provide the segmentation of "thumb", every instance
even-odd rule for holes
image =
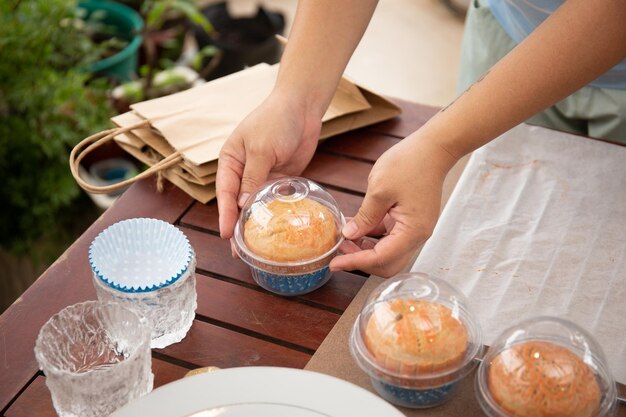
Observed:
[[[371,193],[366,193],[362,204],[358,212],[343,228],[342,233],[345,238],[352,240],[357,239],[366,235],[379,225],[393,204],[389,199],[381,197],[379,194]]]
[[[242,207],[249,195],[254,192],[267,180],[269,172],[273,166],[272,161],[268,158],[260,155],[251,158],[246,161],[243,172],[238,202],[239,207]]]

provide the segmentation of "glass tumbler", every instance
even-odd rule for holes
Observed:
[[[150,330],[146,322],[137,313],[118,304],[89,301],[67,307],[50,318],[41,329],[35,344],[35,355],[40,368],[46,374],[46,383],[51,393],[54,407],[59,417],[93,417],[106,416],[127,403],[151,391],[153,386],[153,375],[151,371]]]
[[[118,302],[128,308],[134,309],[147,318],[152,330],[151,341],[151,348],[162,348],[182,340],[192,325],[197,305],[195,278],[196,259],[195,254],[186,237],[178,228],[160,220],[143,218],[135,218],[119,222],[109,227],[94,239],[89,250],[89,258],[93,273],[93,283],[99,300],[105,302]]]

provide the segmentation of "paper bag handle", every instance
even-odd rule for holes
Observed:
[[[134,129],[145,127],[149,125],[148,121],[142,121],[133,125],[121,128],[116,128],[103,131],[95,134],[84,139],[73,148],[70,155],[70,168],[74,178],[81,188],[89,192],[97,194],[107,193],[118,190],[132,184],[137,181],[169,168],[176,165],[182,161],[182,155],[177,151],[161,160],[136,176],[115,184],[104,186],[100,186],[89,184],[80,177],[79,172],[79,166],[84,157],[92,151],[108,142],[116,136]]]

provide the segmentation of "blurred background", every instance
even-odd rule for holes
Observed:
[[[119,195],[89,195],[79,189],[70,173],[68,159],[71,148],[85,136],[110,127],[109,117],[128,110],[132,103],[173,93],[261,62],[276,63],[280,58],[281,49],[274,37],[276,33],[289,35],[298,0],[123,0],[117,1],[95,0],[5,0],[0,3],[0,176],[3,180],[0,197],[0,313],[16,300]],[[371,23],[345,73],[359,84],[381,94],[441,107],[454,99],[465,8],[470,0],[381,0]],[[112,144],[86,159],[82,174],[95,183],[108,184],[131,176],[144,167]]]

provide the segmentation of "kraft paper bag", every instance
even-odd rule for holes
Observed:
[[[204,204],[216,197],[215,184],[203,185],[194,184],[182,177],[178,171],[166,170],[162,170],[159,174],[178,187],[196,200]],[[137,148],[118,141],[120,147],[138,160],[147,165],[152,165],[157,164],[158,160],[150,157],[146,154],[142,152]]]
[[[115,139],[120,146],[124,145],[130,146],[134,148],[133,157],[136,152],[144,154],[151,163],[147,163],[140,159],[140,161],[150,166],[164,157],[152,148],[148,147],[134,132],[128,132],[118,135]],[[181,162],[176,167],[172,167],[170,170],[183,179],[191,183],[199,185],[210,185],[215,183],[216,177],[216,173],[208,174],[205,176],[199,176],[195,173],[189,170],[185,164]]]
[[[199,165],[217,159],[223,144],[235,127],[271,93],[278,73],[279,65],[260,64],[245,70],[223,78],[214,83],[210,83],[176,94],[137,104],[131,106],[132,110],[148,121],[177,151],[181,152],[183,159],[191,165]],[[321,122],[333,120],[341,116],[370,109],[370,105],[358,88],[352,83],[343,79]]]
[[[120,144],[124,144],[138,148],[145,152],[155,152],[164,157],[174,154],[176,151],[161,135],[150,127],[140,127],[129,132],[118,135],[113,139]],[[183,162],[180,163],[181,168],[187,170],[194,178],[199,179],[206,177],[214,179],[217,168],[217,164],[215,160],[201,165],[187,165]],[[110,120],[119,127],[130,126],[143,121],[141,117],[131,111],[114,117]]]
[[[74,148],[70,156],[70,164],[74,177],[81,187],[90,192],[105,193],[126,186],[139,179],[162,172],[166,178],[175,178],[175,183],[185,182],[186,191],[192,189],[194,198],[202,191],[201,201],[214,194],[214,185],[218,156],[223,144],[238,124],[270,94],[278,73],[278,65],[261,64],[182,92],[132,105],[130,112],[111,118],[118,128],[100,132],[85,139]],[[392,118],[400,114],[400,108],[372,92],[362,88],[344,77],[340,83],[329,107],[323,118],[320,140],[341,133]],[[101,187],[86,183],[79,175],[77,167],[85,155],[102,144],[113,139],[128,152],[151,167],[136,177],[111,186]]]

